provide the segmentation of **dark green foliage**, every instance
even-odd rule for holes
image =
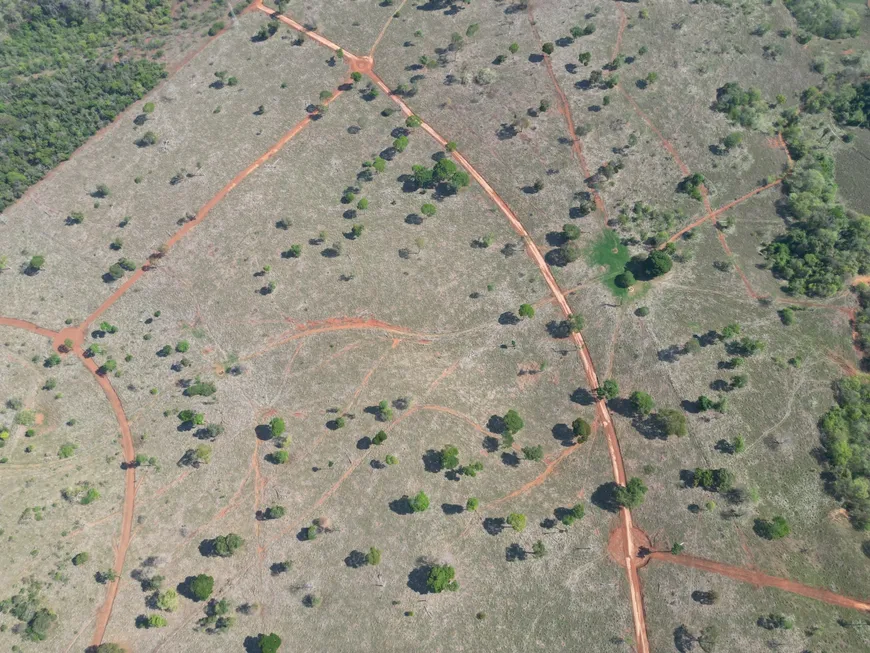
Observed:
[[[854,9],[845,7],[843,3],[837,0],[785,0],[784,4],[793,15],[799,26],[808,32],[827,39],[839,39],[857,35],[859,31],[860,21],[858,14]]]
[[[577,439],[578,443],[586,442],[591,432],[591,426],[587,421],[582,418],[576,418],[572,423],[572,430],[574,435]]]
[[[505,432],[511,435],[514,435],[520,431],[524,426],[524,422],[518,413],[511,408],[505,415],[503,419],[504,422]]]
[[[628,288],[636,283],[636,279],[634,275],[631,271],[627,270],[617,275],[614,279],[614,284],[619,288]]]
[[[75,566],[79,566],[85,564],[89,559],[89,554],[86,552],[81,552],[77,554],[72,558],[72,564]]]
[[[617,381],[610,379],[606,379],[595,391],[598,397],[601,399],[611,400],[619,396],[619,387]]]
[[[685,436],[687,432],[687,421],[685,413],[678,409],[670,409],[664,408],[657,411],[655,416],[658,427],[663,431],[666,436],[674,435],[680,437]]]
[[[522,447],[522,452],[525,458],[532,461],[537,462],[541,461],[543,458],[543,448],[539,445]]]
[[[645,272],[652,278],[664,275],[672,269],[673,263],[671,258],[663,251],[655,250],[650,253],[645,262]]]
[[[276,519],[283,517],[287,510],[282,506],[278,505],[274,505],[267,508],[264,512],[264,517],[269,520]]]
[[[870,500],[867,489],[870,481],[870,437],[866,426],[870,417],[870,381],[857,376],[841,379],[835,383],[835,397],[838,405],[827,412],[820,421],[821,440],[834,480],[830,487],[837,498],[842,501],[856,527],[870,531]]]
[[[577,504],[570,509],[564,512],[561,518],[561,521],[564,525],[569,526],[583,518],[585,514],[585,508],[583,504]]]
[[[387,439],[387,435],[385,431],[380,431],[372,438],[372,443],[375,445],[379,445],[383,443]]]
[[[694,199],[701,201],[703,196],[702,197],[701,187],[706,181],[705,177],[699,173],[694,173],[687,176],[678,184],[677,188],[678,192],[686,193],[687,194]]]
[[[409,499],[409,506],[413,513],[422,512],[428,509],[430,502],[429,497],[421,490],[417,495]]]
[[[630,395],[629,400],[634,411],[638,414],[644,416],[649,415],[654,408],[654,402],[651,396],[647,393],[640,391],[635,391]]]
[[[648,489],[640,479],[636,477],[632,477],[628,482],[626,486],[618,486],[614,492],[614,501],[619,505],[631,509],[638,507],[642,504]]]
[[[453,567],[448,565],[435,565],[430,568],[427,580],[427,587],[431,592],[438,593],[445,591],[457,591],[459,587],[458,581],[455,580],[455,571]]]
[[[758,536],[770,540],[775,540],[783,538],[790,534],[790,527],[785,519],[779,515],[769,520],[761,519],[756,519],[754,523],[753,529]]]
[[[147,61],[128,61],[115,64],[100,64],[73,56],[74,63],[59,62],[54,74],[31,79],[19,84],[4,84],[0,93],[0,211],[22,195],[25,190],[73,152],[100,128],[115,118],[121,111],[156,85],[164,73],[162,65]],[[20,26],[12,40],[33,38],[37,43],[41,37],[33,36],[34,32],[65,32],[38,22]],[[0,67],[0,82],[6,82],[10,71]],[[16,66],[16,73],[21,73],[21,66]],[[10,45],[6,40],[4,50]]]
[[[793,157],[799,158],[793,173],[785,179],[784,188],[788,196],[785,208],[792,219],[785,234],[778,237],[762,250],[776,276],[787,282],[787,289],[790,293],[824,297],[832,295],[842,289],[845,277],[870,271],[870,217],[851,214],[836,200],[837,188],[834,178],[834,164],[830,154],[821,150],[811,150],[801,136],[800,128],[793,122],[783,132]]]
[[[199,574],[191,579],[188,585],[188,589],[192,597],[197,601],[205,601],[211,596],[214,585],[214,579],[210,576],[203,574]]]
[[[257,640],[257,645],[260,653],[276,653],[279,649],[281,645],[281,639],[276,633],[271,633],[267,635],[261,633]]]
[[[213,541],[212,549],[217,556],[224,557],[230,557],[240,548],[244,545],[244,539],[240,536],[234,533],[217,536]]]
[[[732,489],[734,482],[734,477],[733,473],[726,469],[722,469],[696,468],[693,475],[693,486],[702,488],[708,491],[724,493]]]
[[[730,82],[717,89],[717,97],[713,106],[716,111],[727,114],[729,120],[745,127],[756,127],[759,119],[767,110],[767,104],[763,101],[760,90],[753,88],[744,91],[737,82]]]

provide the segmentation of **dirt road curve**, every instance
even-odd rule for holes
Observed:
[[[721,575],[758,586],[771,587],[821,601],[840,607],[870,612],[870,603],[843,596],[827,590],[811,587],[790,580],[772,576],[753,570],[737,567],[687,555],[675,555],[665,552],[654,552],[648,557],[653,561],[658,560]]]
[[[515,231],[524,241],[526,251],[538,267],[555,299],[566,317],[570,317],[573,313],[538,247],[521,222],[510,208],[485,179],[460,152],[454,151],[451,155],[481,187],[506,217]],[[634,564],[632,530],[633,526],[630,512],[623,509],[621,515],[626,534],[626,564],[630,588],[636,640],[638,653],[649,653],[639,580]],[[604,402],[598,401],[597,406],[600,421],[606,435],[615,479],[618,484],[625,485],[625,475],[621,454],[609,410]],[[360,57],[344,52],[352,68],[366,75],[389,97],[397,104],[406,116],[415,115],[410,107],[388,87],[384,81],[373,71],[373,59],[369,57]],[[588,383],[591,388],[599,387],[598,380],[593,363],[580,333],[576,333],[572,336],[584,367]],[[275,17],[333,51],[340,49],[338,45],[319,35],[306,29],[291,19],[261,5],[259,9]],[[419,126],[443,147],[447,145],[447,140],[425,121]]]

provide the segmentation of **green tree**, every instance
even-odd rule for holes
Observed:
[[[561,518],[561,521],[564,525],[569,526],[575,522],[581,520],[585,515],[585,506],[582,504],[576,504],[570,509],[564,512]]]
[[[554,51],[554,45],[552,42],[548,42],[543,44],[542,49],[543,53],[547,55],[551,55]]]
[[[459,583],[455,579],[455,571],[453,567],[449,565],[435,565],[430,568],[427,580],[427,588],[434,593],[440,593],[444,591],[457,591],[459,588]]]
[[[648,394],[642,391],[635,391],[630,395],[629,400],[635,413],[642,416],[649,415],[653,410],[655,406],[652,397]]]
[[[470,497],[466,503],[466,511],[476,511],[479,506],[479,500],[474,497]]]
[[[528,318],[533,318],[535,314],[535,310],[533,306],[529,304],[521,304],[518,310],[519,317]]]
[[[422,489],[421,491],[409,500],[409,506],[412,512],[417,513],[427,510],[430,504],[429,498]]]
[[[521,513],[510,513],[506,519],[506,522],[512,527],[514,531],[518,532],[522,532],[526,527],[527,520],[525,515]]]
[[[673,435],[679,437],[685,436],[687,432],[687,420],[684,412],[678,409],[672,409],[664,408],[657,411],[656,418],[659,427],[667,437]]]
[[[524,422],[518,413],[513,409],[509,409],[503,418],[505,432],[512,436],[519,432],[524,426]]]
[[[211,596],[214,585],[214,579],[210,576],[203,574],[199,574],[191,579],[188,586],[190,593],[195,601],[205,601]]]
[[[269,430],[271,437],[280,437],[285,431],[286,427],[285,423],[283,419],[279,417],[274,417],[269,423]]]
[[[769,520],[757,518],[754,523],[754,530],[759,537],[770,540],[776,540],[781,539],[789,535],[791,531],[789,524],[782,516],[776,516]]]
[[[630,270],[625,270],[614,277],[614,284],[619,288],[628,288],[634,285],[636,281],[634,274]]]
[[[234,533],[230,533],[227,535],[221,535],[216,537],[213,541],[213,550],[215,554],[221,557],[230,557],[239,549],[244,545],[244,539],[240,536]]]
[[[75,566],[80,566],[88,562],[89,558],[89,554],[86,552],[81,552],[77,554],[72,558],[72,564]]]
[[[671,258],[664,252],[659,250],[655,250],[649,254],[645,264],[645,269],[647,274],[651,277],[656,277],[664,275],[672,269],[673,263]]]
[[[176,590],[170,588],[158,593],[156,601],[156,606],[160,609],[169,612],[173,612],[177,610],[179,606],[179,596]]]
[[[743,137],[740,132],[732,132],[723,138],[722,143],[726,150],[730,150],[738,146],[742,143]]]
[[[596,389],[596,393],[600,400],[601,399],[612,400],[619,396],[619,387],[617,382],[612,379],[607,379]]]
[[[543,448],[539,445],[534,446],[522,447],[522,453],[526,459],[535,462],[540,462],[543,458]]]
[[[387,435],[385,431],[381,430],[373,437],[372,442],[375,445],[379,445],[383,443],[387,439]]]
[[[572,423],[572,431],[579,444],[587,441],[589,436],[591,433],[591,426],[585,419],[577,417]]]
[[[636,477],[632,477],[628,482],[626,486],[617,486],[614,492],[614,501],[621,506],[630,509],[636,508],[642,504],[648,489],[640,479]]]
[[[428,203],[424,203],[421,207],[420,212],[425,216],[430,217],[436,215],[437,209],[434,204]]]
[[[263,634],[259,634],[257,641],[257,645],[260,653],[276,653],[279,649],[282,642],[280,637],[276,633],[271,633],[267,635]]]
[[[563,234],[566,239],[571,240],[576,240],[581,236],[581,232],[580,228],[575,225],[570,223],[563,224]]]
[[[366,562],[368,565],[375,566],[379,564],[381,560],[381,551],[375,547],[371,547],[366,555]]]

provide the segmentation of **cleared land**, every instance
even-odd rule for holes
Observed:
[[[794,168],[771,112],[729,153],[720,144],[734,126],[710,106],[723,83],[744,79],[791,104],[822,76],[809,64],[851,41],[800,43],[780,34],[795,22],[783,6],[581,4],[291,2],[281,9],[255,3],[218,37],[1,216],[0,233],[10,268],[0,274],[1,412],[0,532],[9,536],[0,600],[30,591],[29,617],[0,616],[0,648],[74,650],[113,641],[132,651],[257,650],[256,634],[277,632],[288,646],[302,637],[313,650],[666,651],[708,647],[714,625],[718,650],[865,650],[869,544],[825,486],[817,422],[834,401],[832,381],[857,371],[854,297],[846,291],[818,300],[790,297],[772,275],[760,250],[784,231],[782,178]],[[624,289],[617,278],[634,255],[667,247],[675,267]],[[668,436],[628,398],[636,389],[685,416],[687,434]],[[695,468],[727,469],[737,493],[690,487]],[[776,516],[791,523],[790,537],[769,542],[756,534],[758,520]],[[459,591],[433,592],[426,580],[435,564],[454,568]],[[838,161],[854,162],[867,141],[861,133],[853,142],[830,142]],[[615,499],[636,476],[649,488],[630,511]],[[194,597],[190,580],[199,573],[213,578],[212,602]],[[723,329],[734,322],[760,349],[747,355]],[[861,210],[855,171],[845,170],[843,200]],[[39,608],[52,612],[43,642],[28,641]],[[220,556],[214,538],[233,533],[245,542],[233,555]],[[705,174],[696,200],[676,188],[692,171]],[[157,605],[161,591],[178,588],[179,606]],[[589,74],[621,55],[629,56],[593,83]],[[504,417],[510,409],[523,417],[512,441]],[[632,217],[637,201],[671,213]],[[605,401],[595,391],[608,379],[620,390]],[[430,507],[415,513],[409,500],[423,490]],[[577,417],[592,425],[587,439],[571,429]],[[771,26],[759,37],[746,27],[764,19]],[[426,183],[424,170],[447,171],[440,182]],[[595,25],[588,35],[568,36],[573,25]],[[132,262],[113,276],[119,256]]]

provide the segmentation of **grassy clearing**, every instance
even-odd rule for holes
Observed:
[[[618,287],[614,281],[615,277],[624,271],[626,265],[631,257],[628,248],[622,243],[618,234],[613,230],[605,229],[594,243],[589,247],[588,258],[591,264],[607,268],[607,270],[599,279],[614,295],[623,299],[628,297],[629,289]]]

